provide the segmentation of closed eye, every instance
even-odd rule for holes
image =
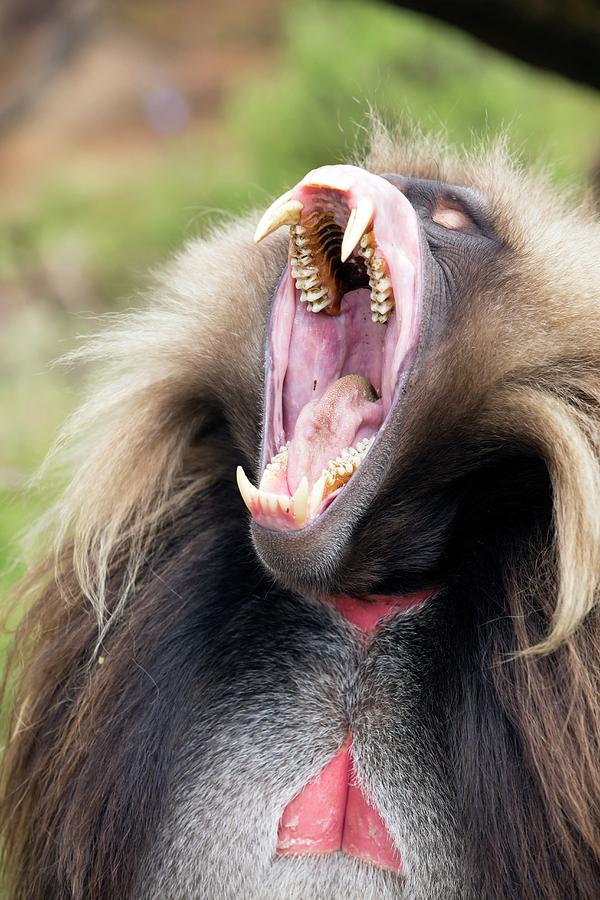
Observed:
[[[449,230],[458,231],[473,231],[473,222],[470,216],[463,210],[453,207],[439,205],[432,214],[432,220],[437,224]]]

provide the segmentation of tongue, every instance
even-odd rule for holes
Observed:
[[[293,493],[305,474],[310,485],[321,476],[323,469],[327,468],[329,461],[339,455],[342,449],[354,446],[363,438],[371,436],[381,424],[383,409],[372,386],[363,376],[352,374],[340,378],[331,385],[319,399],[307,403],[300,411],[288,450],[287,474],[289,490]]]

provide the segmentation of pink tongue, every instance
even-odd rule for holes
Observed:
[[[319,399],[307,403],[300,411],[288,451],[287,475],[289,488],[292,494],[305,474],[311,486],[321,475],[322,470],[328,466],[329,461],[339,455],[343,448],[355,446],[362,438],[371,436],[381,424],[383,413],[381,400],[374,400],[374,392],[367,380],[359,375],[346,375],[333,383]]]

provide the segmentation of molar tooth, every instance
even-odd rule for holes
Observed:
[[[325,298],[320,302],[315,301],[309,304],[309,308],[311,312],[316,313],[320,312],[322,310],[327,307],[331,304],[331,300]]]
[[[383,302],[389,298],[392,293],[392,289],[390,288],[383,290],[377,289],[371,292],[371,298],[376,302]]]
[[[313,303],[327,297],[327,289],[323,286],[318,287],[320,288],[313,289],[306,292],[306,298],[309,302]]]
[[[301,290],[306,291],[310,290],[319,284],[319,278],[318,274],[316,274],[305,278],[300,277],[296,278],[296,287]]]
[[[255,243],[259,243],[269,234],[284,224],[296,224],[299,222],[303,206],[301,202],[291,197],[291,192],[287,192],[276,200],[270,206],[263,215],[257,226],[254,237]]]
[[[293,238],[293,243],[295,247],[299,250],[303,250],[304,248],[309,249],[309,240],[307,237],[299,236]]]
[[[370,198],[364,197],[359,200],[356,207],[351,211],[343,238],[341,250],[341,261],[345,262],[353,251],[366,230],[370,224],[374,214],[374,207]]]

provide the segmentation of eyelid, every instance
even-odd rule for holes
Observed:
[[[470,216],[465,211],[452,206],[446,206],[438,204],[434,210],[431,217],[435,223],[449,230],[460,231],[467,231],[473,229],[473,222]]]

